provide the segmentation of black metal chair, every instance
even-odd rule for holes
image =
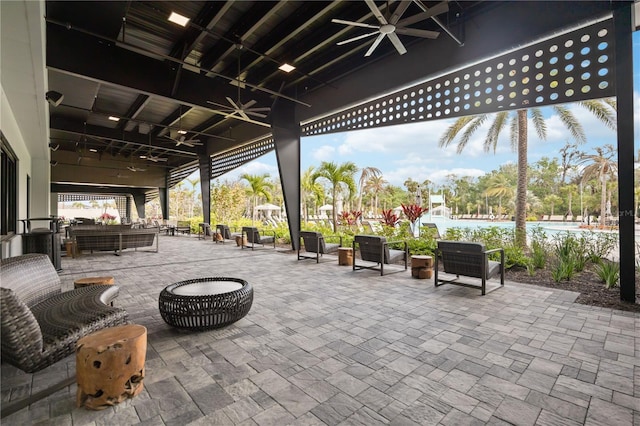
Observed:
[[[407,270],[408,260],[408,247],[406,241],[387,242],[385,237],[380,236],[356,235],[353,242],[353,251],[354,255],[353,262],[353,270],[366,269],[379,270],[381,276],[384,275],[384,264],[394,264],[404,260],[404,270]],[[370,266],[362,264],[357,264],[357,258],[355,255],[357,249],[359,250],[361,261],[376,262],[377,266]],[[402,244],[404,250],[390,249],[389,245]]]
[[[314,254],[313,256],[301,254],[301,247],[298,248],[298,260],[305,259],[316,259],[316,263],[319,263],[320,258],[323,254],[338,253],[338,248],[342,247],[342,237],[335,236],[341,241],[338,243],[327,243],[322,233],[315,231],[301,231],[300,236],[303,240],[305,252]]]
[[[241,234],[239,233],[232,233],[228,225],[224,224],[217,224],[216,227],[216,233],[220,235],[221,235],[222,239],[220,240],[219,241],[216,237],[216,243],[222,243],[224,244],[226,240],[233,240],[237,236],[241,236]]]
[[[272,245],[275,250],[275,242],[276,236],[273,230],[273,236],[261,235],[257,227],[242,227],[242,235],[243,239],[241,247],[243,249],[246,247],[254,250],[256,244],[260,245],[264,248],[267,244]],[[246,238],[246,242],[245,244],[244,238]],[[267,230],[262,232],[268,232]]]
[[[486,250],[484,245],[480,243],[455,241],[438,241],[438,247],[436,251],[435,274],[435,287],[445,284],[452,284],[481,289],[481,294],[484,295],[488,292],[504,287],[504,248],[499,248],[490,250]],[[439,279],[439,273],[438,269],[440,256],[442,260],[444,272],[448,274],[455,274],[457,279],[451,280],[447,280]],[[487,291],[486,286],[486,281],[492,278],[500,273],[500,286],[491,289]],[[457,281],[460,275],[470,277],[481,278],[481,284],[479,285]],[[500,252],[500,262],[489,260],[489,254]]]

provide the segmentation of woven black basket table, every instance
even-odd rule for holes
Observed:
[[[159,297],[159,310],[164,321],[171,326],[192,330],[206,330],[222,327],[232,323],[244,317],[249,311],[252,305],[253,297],[253,288],[248,282],[238,278],[218,277],[209,277],[183,281],[169,285],[162,290]]]

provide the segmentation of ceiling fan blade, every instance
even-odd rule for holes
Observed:
[[[246,103],[241,105],[244,110],[248,109],[249,108],[253,105],[257,103],[257,101],[255,100],[251,100]]]
[[[375,31],[377,32],[373,32],[362,35],[355,37],[342,41],[335,43],[338,45],[342,45],[365,38],[370,37],[368,36],[379,34],[379,31]]]
[[[245,109],[245,111],[259,112],[263,111],[267,112],[271,110],[271,107],[255,107],[257,108],[253,108]]]
[[[242,108],[238,105],[236,104],[234,100],[229,97],[226,97],[227,100],[232,106],[235,110],[241,110]]]
[[[438,37],[440,33],[437,31],[422,30],[410,28],[396,28],[395,32],[398,34],[406,35],[425,38],[434,39]]]
[[[412,0],[402,0],[398,6],[395,10],[389,21],[392,25],[395,25],[400,19],[412,2]]]
[[[247,109],[246,114],[261,118],[265,118],[268,116],[265,114],[257,112],[254,110],[248,110]]]
[[[426,12],[422,12],[412,16],[408,17],[397,22],[396,26],[400,26],[405,27],[410,25],[427,19],[440,14],[448,12],[449,9],[448,2],[444,1],[430,8]]]
[[[378,8],[373,0],[365,0],[365,2],[368,6],[374,15],[382,25],[384,25],[388,24],[387,20],[385,18]]]
[[[380,27],[379,26],[363,23],[338,19],[332,19],[332,22],[335,23],[358,27],[374,29],[378,29]]]
[[[211,101],[207,101],[207,103],[211,104],[225,110],[233,110],[227,105],[220,104],[212,101]]]
[[[380,33],[372,45],[369,49],[365,54],[365,57],[367,57],[371,55],[383,39],[385,36],[385,34],[381,33]]]
[[[389,39],[392,43],[400,55],[404,55],[407,51],[406,49],[394,31],[393,33],[390,33],[387,35]]]

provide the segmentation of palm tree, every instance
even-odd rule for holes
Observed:
[[[514,111],[504,111],[496,113],[462,117],[456,120],[439,140],[439,146],[444,147],[450,145],[462,131],[457,147],[457,152],[461,153],[468,143],[471,137],[490,117],[495,117],[484,140],[484,151],[489,152],[492,148],[495,153],[499,135],[508,125],[510,129],[511,148],[517,151],[517,166],[518,174],[516,194],[516,244],[522,248],[526,247],[526,221],[527,173],[528,116],[530,115],[537,135],[542,139],[546,139],[547,127],[541,109],[537,108],[531,108]],[[613,98],[596,100],[581,101],[578,104],[586,108],[605,124],[612,129],[616,128],[615,114],[616,102]],[[564,106],[554,104],[553,108],[562,122],[577,142],[584,143],[586,139],[583,128],[572,113]]]
[[[491,197],[497,196],[499,199],[498,218],[501,218],[502,214],[502,199],[504,196],[511,197],[513,194],[513,187],[511,182],[507,178],[507,177],[501,174],[497,174],[492,176],[487,183],[488,187],[484,194]]]
[[[345,185],[351,195],[356,192],[356,186],[353,176],[358,170],[357,166],[352,162],[348,162],[338,165],[333,162],[325,162],[323,161],[317,170],[313,173],[312,180],[315,183],[319,178],[323,178],[329,182],[331,186],[333,211],[332,212],[332,217],[334,230],[337,230],[337,198],[339,192]]]
[[[271,195],[270,190],[273,190],[273,183],[268,180],[270,176],[269,174],[255,175],[245,174],[240,175],[240,179],[245,179],[249,184],[249,188],[246,193],[252,198],[252,218],[255,219],[256,213],[255,208],[258,204],[259,197],[264,197],[268,203],[271,201]]]
[[[304,171],[301,177],[301,194],[303,209],[303,220],[306,222],[308,219],[307,205],[309,196],[312,197],[315,205],[317,205],[324,195],[324,191],[321,185],[313,181],[314,167],[310,166],[306,171]]]
[[[605,225],[606,215],[607,193],[606,188],[608,176],[615,177],[617,170],[617,161],[614,157],[616,152],[614,148],[611,144],[607,144],[603,147],[594,148],[597,154],[588,155],[584,153],[581,157],[581,164],[588,163],[583,170],[582,182],[584,183],[593,177],[597,177],[601,185],[601,197],[600,202],[601,226]]]
[[[364,188],[367,192],[371,192],[373,195],[373,204],[372,213],[377,215],[379,196],[379,194],[383,192],[388,182],[381,176],[371,176],[365,184]]]
[[[368,180],[373,177],[377,177],[382,175],[381,170],[375,167],[364,167],[361,171],[359,182],[358,210],[362,212],[362,205],[363,191]]]

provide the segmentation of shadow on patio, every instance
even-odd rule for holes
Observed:
[[[138,396],[101,412],[75,408],[75,384],[2,420],[4,424],[54,423],[59,424],[193,424],[197,425],[338,424],[468,424],[505,421],[516,424],[636,424],[640,423],[640,315],[575,304],[577,294],[509,282],[501,290],[482,297],[477,290],[453,286],[434,288],[432,280],[412,280],[410,271],[382,277],[374,271],[357,271],[334,262],[297,261],[295,253],[269,250],[259,251],[240,250],[235,244],[215,244],[210,240],[161,236],[160,253],[128,251],[120,257],[105,253],[63,259],[62,281],[66,289],[72,289],[74,279],[90,275],[113,275],[121,293],[115,304],[128,310],[131,321],[148,328],[148,345],[144,391]],[[187,332],[174,329],[163,323],[158,310],[158,295],[166,285],[187,279],[218,276],[238,277],[249,281],[254,289],[254,303],[247,317],[225,328],[204,332]],[[32,376],[3,363],[2,368],[2,403],[28,396],[75,373],[75,357],[70,357]]]

